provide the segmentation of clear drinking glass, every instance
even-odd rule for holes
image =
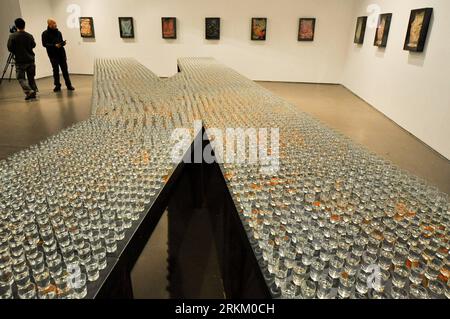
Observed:
[[[327,276],[326,277],[322,277],[318,282],[318,284],[317,297],[320,299],[330,299],[331,297],[331,290],[333,286],[334,280],[331,278]]]
[[[75,284],[73,288],[74,294],[74,298],[79,299],[84,299],[87,295],[87,275],[82,273],[77,279],[76,286]]]
[[[28,285],[22,286],[18,288],[18,295],[20,299],[36,299],[36,285],[33,283],[29,283]]]
[[[429,297],[427,290],[427,289],[420,285],[412,284],[409,288],[409,292],[410,298],[415,299],[428,299]]]
[[[0,282],[0,299],[11,299],[13,298],[12,287],[11,289],[11,284],[2,282]]]
[[[316,295],[317,285],[314,281],[308,279],[308,280],[303,281],[301,285],[301,294],[303,299],[314,299],[315,295]]]

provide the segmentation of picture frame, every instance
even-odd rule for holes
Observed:
[[[79,18],[80,28],[80,34],[82,38],[95,38],[95,34],[94,21],[93,17],[81,17]]]
[[[124,39],[130,39],[135,38],[134,25],[134,19],[131,17],[118,17],[119,21],[120,37]]]
[[[316,18],[301,18],[300,17],[299,22],[298,41],[302,42],[303,41],[310,41],[310,42],[314,41],[315,36],[315,32]]]
[[[268,19],[266,18],[252,18],[251,27],[251,40],[256,41],[266,41],[267,33],[267,23]]]
[[[381,48],[385,48],[387,45],[390,29],[392,18],[392,13],[384,13],[386,14],[381,14],[379,17],[375,34],[374,45]]]
[[[367,16],[357,17],[356,31],[355,32],[354,43],[357,44],[362,45],[364,42],[366,30],[367,22],[368,18]]]
[[[220,40],[221,32],[221,18],[215,17],[209,17],[205,18],[205,39],[208,40]]]
[[[175,17],[163,17],[162,20],[162,38],[165,39],[177,39],[177,18]]]
[[[416,9],[411,11],[404,47],[404,50],[414,52],[423,52],[425,47],[426,41],[433,12],[433,8],[424,8],[422,9]]]

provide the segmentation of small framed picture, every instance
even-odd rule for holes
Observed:
[[[134,30],[134,25],[133,18],[131,17],[119,17],[120,37],[123,38],[133,38],[135,37]]]
[[[251,39],[251,40],[256,41],[264,41],[266,40],[267,30],[267,18],[252,18]]]
[[[174,17],[163,17],[162,20],[162,35],[163,39],[177,39],[177,19]]]
[[[392,18],[392,14],[390,13],[386,13],[388,14],[380,14],[375,35],[374,45],[383,48],[387,46],[388,39],[390,28]]]
[[[95,38],[94,20],[93,19],[92,17],[81,17],[79,18],[80,26],[80,34],[82,38]]]
[[[205,21],[205,38],[208,40],[220,40],[221,23],[221,19],[219,18],[206,18]]]
[[[429,27],[433,12],[433,8],[425,8],[421,9],[412,10],[411,12],[405,43],[404,50],[415,52],[423,52],[428,34]]]
[[[314,18],[301,18],[299,24],[298,42],[299,41],[314,41],[315,31],[316,19]]]
[[[354,40],[354,43],[359,44],[363,44],[364,42],[366,28],[368,16],[364,16],[362,17],[358,17],[357,22]]]

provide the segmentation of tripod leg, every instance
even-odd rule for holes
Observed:
[[[14,55],[10,54],[7,60],[7,62],[3,71],[2,76],[0,79],[0,85],[3,81],[4,79],[4,77],[7,71],[9,66],[10,66],[13,56]],[[11,79],[11,74],[10,77]]]
[[[13,72],[15,65],[12,64],[11,67],[9,79],[9,82],[11,82]]]

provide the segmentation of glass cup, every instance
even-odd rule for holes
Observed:
[[[42,289],[38,288],[38,290],[37,295],[38,299],[48,300],[55,299],[57,295],[57,287],[51,284],[46,287],[47,288]]]
[[[34,283],[30,283],[24,286],[20,286],[18,289],[18,295],[20,299],[36,299],[36,286]]]
[[[93,282],[99,279],[99,266],[98,262],[97,257],[93,256],[86,264],[85,266],[86,270],[86,273],[90,282]]]
[[[310,277],[313,281],[318,282],[320,278],[320,277],[323,272],[325,268],[325,262],[319,258],[315,258],[311,265],[310,276]]]
[[[14,281],[14,279],[13,272],[11,267],[7,265],[1,265],[0,268],[0,283],[3,283],[12,285]]]
[[[319,280],[318,284],[317,297],[320,299],[331,299],[331,291],[333,286],[334,280],[328,276],[324,277],[324,276]]]
[[[391,292],[392,297],[395,299],[408,299],[409,295],[406,289],[395,286],[393,286]]]
[[[69,279],[67,275],[63,275],[56,278],[54,278],[56,286],[56,294],[57,292],[56,298],[59,299],[72,299],[73,297],[73,290],[71,286],[69,284]]]
[[[15,282],[18,287],[23,287],[29,285],[30,281],[29,270],[27,266],[26,270],[23,271],[19,273],[15,273],[14,276]]]
[[[429,289],[432,293],[434,295],[438,298],[438,297],[442,297],[445,293],[446,289],[445,285],[439,280],[430,280],[428,284],[428,287]]]
[[[11,299],[13,298],[13,294],[11,284],[2,282],[0,282],[0,299]]]
[[[427,290],[427,289],[420,285],[412,284],[409,288],[409,294],[411,299],[428,299],[429,297]]]
[[[450,278],[447,282],[445,293],[446,298],[449,299],[450,299]]]
[[[282,296],[285,299],[296,299],[297,295],[298,297],[299,289],[295,284],[290,283],[285,285],[281,288]]]
[[[339,298],[342,299],[347,299],[351,297],[355,283],[356,282],[355,277],[349,275],[345,273],[343,274],[342,274],[339,280],[338,293]]]
[[[82,273],[76,280],[75,286],[74,284],[73,286],[74,298],[79,299],[84,299],[87,295],[87,278],[86,274]]]
[[[405,266],[396,266],[394,270],[392,278],[392,282],[394,286],[400,288],[404,288],[408,282],[408,278],[410,274],[409,269]]]
[[[420,285],[423,281],[424,280],[424,276],[426,269],[426,264],[422,262],[418,262],[415,266],[411,268],[409,276],[409,280],[414,284],[416,285]]]
[[[345,260],[337,256],[335,256],[331,258],[329,265],[329,276],[335,280],[337,279],[341,276],[345,262]]]
[[[93,255],[97,258],[99,271],[100,270],[102,270],[106,269],[107,265],[107,255],[106,248],[102,247],[93,251]]]
[[[368,281],[369,275],[366,273],[362,271],[358,274],[356,281],[356,289],[358,293],[362,295],[366,295],[369,291]]]
[[[53,259],[48,259],[47,262],[48,269],[50,273],[53,277],[56,277],[62,274],[63,270],[63,263],[61,255],[57,254],[56,254]]]
[[[117,245],[116,236],[115,232],[111,231],[108,231],[105,235],[105,240],[106,248],[108,253],[113,253],[117,251]]]
[[[314,299],[315,295],[316,295],[317,285],[314,281],[308,279],[308,280],[303,281],[301,285],[301,295],[303,299]]]

